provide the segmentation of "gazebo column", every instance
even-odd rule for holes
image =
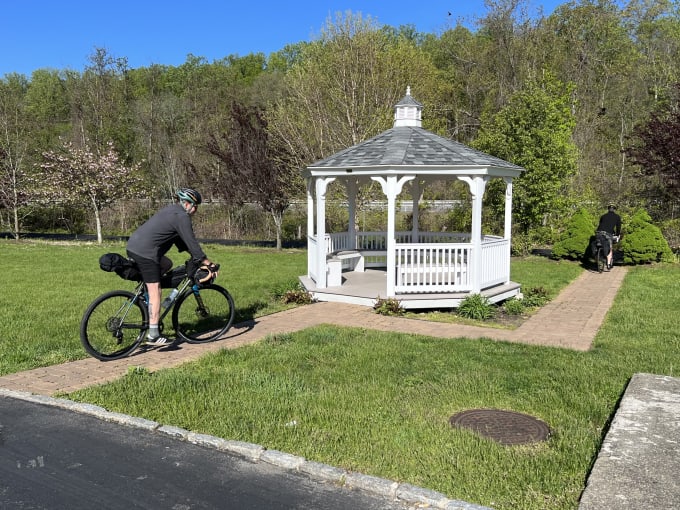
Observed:
[[[396,214],[396,198],[401,192],[404,184],[409,181],[413,180],[416,176],[404,176],[398,179],[396,176],[388,176],[387,178],[379,177],[371,177],[374,181],[379,182],[385,195],[386,195],[388,204],[388,214],[386,246],[387,284],[386,293],[386,297],[395,297],[396,256],[396,240],[395,236]]]
[[[334,178],[317,178],[315,183],[316,193],[316,222],[317,244],[316,262],[317,274],[316,287],[322,289],[327,287],[327,274],[325,233],[325,214],[326,194],[328,185],[336,179]]]
[[[420,199],[422,195],[422,189],[420,181],[416,179],[412,184],[412,231],[411,235],[412,237],[411,242],[419,242],[419,205]]]
[[[348,200],[348,213],[349,217],[348,224],[349,246],[350,249],[357,249],[356,220],[356,208],[357,186],[357,181],[354,179],[348,179],[346,183],[346,188]]]
[[[313,274],[319,272],[313,270],[316,260],[316,250],[312,250],[310,241],[314,236],[314,180],[313,178],[306,179],[307,203],[307,230],[308,248],[307,252],[308,264],[308,271],[307,276],[312,278]]]
[[[507,275],[506,284],[510,282],[510,273],[511,249],[512,227],[512,196],[513,186],[511,177],[505,177],[504,179],[506,186],[505,193],[504,238],[507,242],[506,267],[506,273]]]
[[[471,234],[472,254],[472,259],[469,263],[468,270],[472,277],[472,293],[478,293],[481,291],[482,237],[482,204],[484,192],[488,177],[474,176],[476,177],[461,177],[462,180],[468,183],[472,198],[472,230]]]

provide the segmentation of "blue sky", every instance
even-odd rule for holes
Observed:
[[[483,16],[487,11],[483,0],[386,0],[344,1],[310,0],[301,1],[197,0],[193,2],[129,0],[104,1],[90,0],[6,0],[0,8],[0,77],[13,71],[29,77],[34,70],[42,68],[82,70],[95,48],[105,48],[113,57],[127,57],[129,66],[133,68],[157,64],[177,66],[185,62],[188,54],[206,58],[210,62],[232,54],[243,56],[260,51],[266,55],[283,48],[286,44],[315,39],[330,16],[350,11],[374,18],[378,23],[395,26],[411,24],[420,32],[439,33],[455,24],[458,18],[471,27],[474,18]],[[542,8],[546,15],[567,0],[526,0],[532,15]]]

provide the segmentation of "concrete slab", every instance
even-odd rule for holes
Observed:
[[[680,508],[680,379],[648,374],[635,374],[630,381],[601,448],[581,499],[579,510],[616,510],[671,509]]]

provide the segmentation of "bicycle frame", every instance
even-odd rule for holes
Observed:
[[[192,281],[186,276],[177,287],[178,292],[169,305],[165,308],[161,307],[159,318],[159,325],[163,320],[173,308],[178,296],[180,296],[188,288]],[[146,287],[144,282],[140,280],[135,289],[135,297],[127,304],[128,310],[140,299],[146,302],[147,307],[148,305],[148,299],[146,293]],[[200,301],[200,295],[198,295],[198,286],[193,284],[192,289]],[[144,324],[146,325],[148,330],[148,324]]]

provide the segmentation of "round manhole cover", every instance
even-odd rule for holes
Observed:
[[[514,445],[532,443],[546,440],[550,434],[550,429],[546,423],[529,415],[511,411],[488,409],[475,409],[464,411],[451,416],[449,420],[450,424],[455,427],[470,429],[485,437],[492,439],[504,445]]]

